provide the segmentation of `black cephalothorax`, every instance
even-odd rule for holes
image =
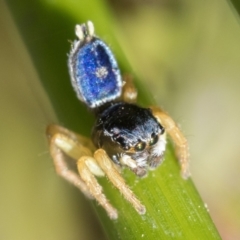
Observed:
[[[97,113],[97,119],[93,128],[92,137],[94,145],[98,148],[102,148],[107,152],[109,156],[116,164],[121,165],[121,158],[126,155],[136,161],[136,169],[131,169],[140,176],[146,174],[146,167],[155,167],[160,163],[162,155],[156,151],[156,146],[159,140],[160,135],[164,134],[164,129],[153,116],[151,110],[147,108],[143,108],[133,104],[122,102],[118,102],[107,106]]]

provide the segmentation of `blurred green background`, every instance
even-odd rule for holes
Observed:
[[[158,1],[115,1],[106,1],[109,10],[114,17],[114,32],[124,53],[132,67],[132,74],[137,75],[157,103],[164,109],[178,122],[189,141],[190,149],[192,177],[223,239],[240,239],[240,149],[239,145],[240,127],[240,80],[240,34],[239,19],[235,11],[228,2],[223,0],[217,1],[166,0]],[[8,240],[17,239],[106,239],[88,201],[74,188],[57,177],[50,158],[44,133],[46,125],[57,121],[57,117],[49,100],[49,96],[44,89],[28,53],[24,42],[21,38],[6,4],[0,0],[0,62],[0,171],[0,239]],[[36,38],[29,40],[31,45],[38,44],[38,39],[43,38],[50,42],[53,40],[66,41],[66,49],[58,49],[64,62],[69,46],[68,40],[73,38],[74,20],[72,29],[66,29],[61,24],[53,31],[40,32],[36,29]],[[58,1],[48,0],[48,14],[58,7]],[[69,105],[69,115],[65,115],[63,124],[67,126],[68,120],[77,110]],[[69,32],[69,39],[58,39],[62,32]],[[67,66],[66,73],[62,80],[68,84]],[[111,42],[111,36],[104,34],[104,39]],[[30,14],[26,27],[30,25],[32,16]],[[59,98],[64,98],[64,92],[60,93]],[[8,1],[11,7],[15,1]],[[54,107],[62,107],[55,102]],[[120,54],[116,47],[115,52]]]

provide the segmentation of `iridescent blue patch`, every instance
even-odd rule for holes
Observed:
[[[111,101],[115,99],[121,95],[122,82],[120,72],[116,61],[110,49],[104,42],[99,39],[94,37],[90,41],[83,44],[79,42],[75,42],[75,44],[69,56],[69,65],[72,81],[74,88],[77,93],[79,98],[89,106],[90,108],[94,108],[100,106],[105,103]]]

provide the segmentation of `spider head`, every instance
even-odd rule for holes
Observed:
[[[133,104],[124,103],[120,102],[107,107],[104,111],[100,113],[93,131],[93,141],[96,147],[104,149],[116,164],[128,166],[137,176],[145,176],[148,167],[155,168],[159,165],[162,159],[166,143],[165,138],[164,129],[153,116],[150,110]]]

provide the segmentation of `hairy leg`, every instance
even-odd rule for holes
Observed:
[[[181,166],[181,173],[182,177],[186,179],[190,176],[189,167],[189,159],[188,144],[186,139],[181,131],[177,125],[174,121],[167,113],[163,112],[160,108],[156,107],[151,107],[153,115],[164,128],[171,138],[175,144],[177,156]]]
[[[113,185],[122,193],[126,200],[128,200],[133,206],[139,214],[144,214],[146,211],[145,206],[143,206],[126,184],[125,181],[114,166],[114,165],[106,153],[103,149],[99,149],[94,153],[94,157]]]

